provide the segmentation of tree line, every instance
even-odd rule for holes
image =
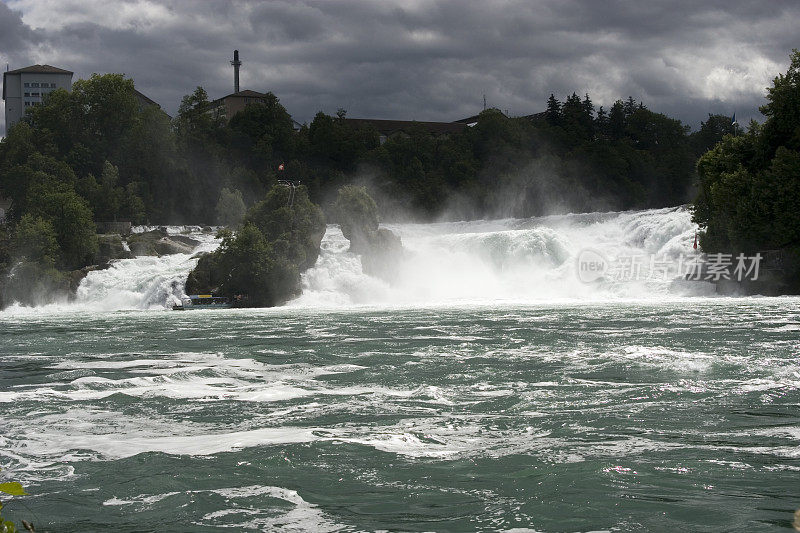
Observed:
[[[130,220],[134,223],[216,223],[221,190],[240,195],[248,206],[261,199],[280,178],[300,181],[307,186],[312,201],[328,206],[340,186],[356,181],[365,182],[380,204],[430,219],[452,210],[452,216],[475,217],[504,215],[531,216],[559,207],[578,211],[603,207],[619,209],[673,205],[688,202],[695,177],[695,159],[734,128],[727,117],[711,116],[695,134],[679,121],[652,111],[631,98],[615,102],[608,111],[594,106],[589,96],[571,95],[561,102],[551,95],[544,114],[511,119],[493,108],[480,113],[474,126],[446,136],[433,135],[420,125],[380,143],[378,131],[368,125],[352,126],[342,109],[335,117],[319,112],[309,124],[295,131],[291,116],[271,92],[227,121],[214,113],[204,88],[184,97],[174,121],[155,106],[140,106],[135,96],[133,80],[113,73],[76,81],[72,91],[54,90],[42,105],[31,108],[24,120],[12,127],[0,145],[0,194],[14,202],[10,218],[15,222],[32,209],[31,199],[58,189],[74,193],[96,221]]]

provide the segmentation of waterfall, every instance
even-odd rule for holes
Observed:
[[[391,283],[362,273],[361,258],[348,251],[349,243],[336,225],[328,225],[317,264],[302,275],[303,294],[289,305],[318,307],[360,305],[425,305],[458,302],[488,303],[599,299],[626,297],[664,297],[708,291],[707,283],[676,283],[674,279],[584,282],[576,274],[576,261],[583,250],[591,250],[607,258],[656,256],[677,261],[681,254],[692,254],[692,241],[696,228],[686,207],[638,211],[576,214],[520,219],[386,225],[401,237],[406,252]],[[75,301],[68,304],[53,304],[47,308],[95,311],[168,308],[182,296],[186,277],[196,264],[198,252],[214,250],[220,242],[197,227],[168,227],[168,233],[188,235],[202,242],[193,253],[117,260],[108,269],[90,272],[79,285]],[[153,228],[140,227],[139,232]]]
[[[527,219],[392,225],[387,226],[401,237],[407,253],[398,268],[399,273],[391,284],[363,274],[359,258],[348,251],[348,243],[337,228],[330,226],[322,244],[322,252],[317,264],[303,275],[304,294],[292,304],[305,306],[352,305],[432,304],[463,301],[479,303],[508,302],[522,303],[563,299],[571,299],[666,296],[709,291],[705,283],[679,283],[674,280],[677,274],[665,279],[639,279],[607,280],[597,283],[584,283],[576,273],[576,263],[582,251],[591,250],[608,259],[635,258],[645,268],[650,257],[677,264],[682,255],[691,255],[695,227],[685,206],[641,211],[560,215]]]

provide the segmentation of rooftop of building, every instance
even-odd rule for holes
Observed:
[[[6,100],[6,76],[11,74],[34,73],[59,74],[68,74],[72,76],[73,72],[49,65],[41,65],[38,64],[9,71],[3,72],[3,82],[2,99]]]
[[[135,95],[148,104],[154,106],[158,107],[159,109],[161,108],[160,104],[159,104],[139,91],[135,89],[134,90]]]
[[[212,104],[215,103],[221,102],[226,99],[234,97],[239,98],[264,98],[267,94],[249,90],[243,90],[216,99],[212,101]]]
[[[8,71],[4,74],[38,73],[57,74],[72,74],[74,72],[63,69],[49,65],[43,65],[38,64],[30,66]]]

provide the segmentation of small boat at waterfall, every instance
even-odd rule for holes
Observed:
[[[223,309],[230,308],[231,304],[228,298],[224,297],[219,297],[211,295],[190,295],[187,297],[182,299],[180,304],[173,305],[173,310],[213,309]]]

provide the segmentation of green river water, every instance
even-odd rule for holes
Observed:
[[[0,313],[0,476],[23,482],[31,496],[7,500],[6,517],[31,520],[42,531],[429,531],[789,531],[800,499],[800,300],[791,298],[694,298],[654,301],[626,300],[530,304],[313,307],[173,313],[155,310],[100,312],[86,310]]]

